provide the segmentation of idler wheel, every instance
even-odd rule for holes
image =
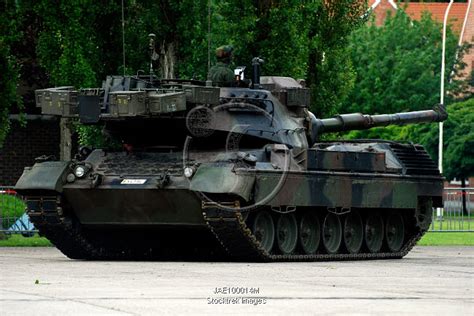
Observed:
[[[305,212],[302,216],[300,220],[299,231],[299,240],[301,248],[305,254],[315,254],[319,246],[321,233],[320,232],[320,225],[318,217],[314,213],[310,212]]]
[[[404,238],[404,224],[403,219],[401,215],[396,213],[391,213],[387,218],[385,228],[385,234],[388,248],[392,252],[396,252],[400,250],[403,244]]]
[[[364,226],[365,235],[365,244],[370,253],[376,253],[380,251],[383,243],[384,231],[383,218],[378,214],[369,214],[365,222],[365,228]]]
[[[364,229],[362,219],[360,215],[357,211],[351,211],[346,217],[344,221],[344,243],[346,248],[349,253],[354,254],[359,252],[361,248],[363,242],[363,238],[364,234],[363,233]]]
[[[323,244],[326,251],[330,254],[336,254],[340,247],[342,240],[342,228],[341,222],[338,216],[332,213],[328,213],[325,217],[322,230],[323,234]]]
[[[270,214],[266,211],[259,211],[256,215],[253,222],[252,228],[252,232],[261,246],[266,252],[270,252],[273,247],[274,241],[274,223],[272,218]]]
[[[424,199],[420,201],[419,201],[417,209],[415,211],[416,225],[421,229],[424,231],[428,230],[432,222],[432,213],[433,215],[432,200],[430,199]]]
[[[289,254],[293,253],[296,248],[298,237],[298,228],[297,221],[294,214],[282,214],[278,219],[276,229],[277,242],[278,248],[282,254]]]

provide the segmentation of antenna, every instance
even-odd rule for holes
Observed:
[[[153,64],[153,61],[158,59],[158,57],[155,51],[155,40],[156,36],[153,32],[148,35],[149,39],[150,59],[150,70],[149,68],[150,84],[154,83],[153,82],[154,70]]]
[[[126,72],[126,68],[125,49],[125,28],[124,9],[124,0],[122,0],[121,3],[121,10],[122,28],[122,41],[123,59],[123,74],[125,77]]]
[[[210,61],[211,43],[211,0],[208,0],[208,35],[207,33],[208,41],[208,72],[210,69]]]

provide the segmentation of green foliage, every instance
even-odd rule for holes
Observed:
[[[449,118],[445,125],[445,139],[444,143],[446,144],[444,156],[444,174],[449,179],[456,178],[460,179],[469,177],[474,175],[474,97],[469,100],[454,104],[448,107]]]
[[[354,32],[351,37],[349,48],[351,59],[357,74],[355,87],[344,106],[338,111],[342,113],[361,112],[370,114],[389,113],[429,109],[439,102],[440,97],[439,92],[441,60],[441,25],[433,21],[430,16],[425,14],[420,21],[413,21],[400,9],[393,17],[389,16],[381,28],[370,23]],[[449,117],[445,124],[444,133],[445,150],[444,155],[444,174],[448,179],[464,177],[474,174],[474,133],[473,129],[474,115],[474,99],[447,106]],[[398,141],[411,141],[424,145],[433,159],[437,159],[438,147],[438,124],[418,124],[420,125],[392,126],[362,131],[351,131],[345,137],[352,138],[387,139]],[[464,67],[460,65],[454,66],[457,43],[457,38],[448,29],[446,47],[446,76],[454,69],[454,75]],[[453,80],[449,83],[447,79],[448,103],[452,102],[448,95],[465,95],[467,83]],[[460,50],[461,55],[469,47],[465,47]]]
[[[211,60],[215,62],[214,49],[223,44],[231,44],[235,47],[234,60],[236,64],[247,66],[249,70],[252,57],[258,56],[264,59],[265,63],[262,70],[262,75],[278,75],[304,78],[306,74],[308,52],[309,48],[307,38],[308,27],[304,22],[307,1],[286,0],[274,1],[246,1],[229,0],[214,2],[212,8],[212,31],[211,38],[212,42],[211,53]]]
[[[19,73],[20,67],[16,58],[11,53],[11,45],[20,39],[21,33],[17,33],[17,22],[14,18],[17,11],[16,7],[8,6],[5,5],[3,12],[0,12],[0,75],[1,77],[0,84],[0,149],[10,128],[9,114],[12,108],[15,106],[21,111],[23,107],[22,99],[17,95],[17,88],[19,81]]]
[[[354,86],[355,78],[355,72],[347,50],[349,35],[365,21],[359,17],[366,11],[366,2],[362,1],[340,0],[342,1],[332,1],[318,2],[310,2],[306,18],[309,22],[309,51],[307,79],[312,91],[312,111],[319,117],[334,115],[348,97]]]
[[[439,94],[441,59],[441,44],[442,40],[441,25],[431,19],[429,15],[425,14],[420,21],[412,21],[402,10],[398,10],[394,17],[389,16],[382,27],[378,27],[371,23],[355,31],[351,36],[349,50],[351,59],[357,74],[355,87],[340,112],[348,113],[353,112],[374,113],[389,113],[430,108],[439,102]],[[457,42],[456,36],[448,30],[446,45],[446,77],[454,65]],[[454,87],[458,82],[455,81],[446,88]]]
[[[0,83],[0,104],[0,149],[10,128],[9,114],[12,106],[17,100],[16,88],[18,80],[18,73],[15,68],[14,63],[9,53],[9,48],[5,42],[0,39],[0,73],[7,78],[13,78],[10,80],[1,80]]]
[[[2,217],[2,221],[3,229],[7,229],[19,218],[25,213],[26,204],[22,200],[17,197],[5,194],[0,194],[0,213]]]
[[[102,131],[102,126],[98,125],[82,125],[77,122],[74,126],[75,131],[78,133],[79,139],[78,141],[80,146],[88,146],[94,148],[113,149],[117,149],[121,147],[121,144],[116,140],[112,140],[105,136]]]
[[[34,8],[38,15],[42,17],[43,21],[43,27],[39,35],[37,50],[42,65],[49,71],[52,84],[57,85],[73,85],[77,87],[89,87],[97,85],[96,70],[100,63],[100,55],[96,44],[98,40],[96,36],[97,30],[95,29],[93,17],[97,14],[97,10],[100,10],[101,6],[92,0],[77,0],[75,1],[62,1],[58,3],[51,1],[38,1]]]
[[[229,0],[217,2],[214,6],[212,39],[214,47],[228,43],[234,45],[237,49],[234,60],[240,65],[250,66],[251,57],[260,56],[266,60],[261,73],[267,75],[287,76],[306,79],[312,91],[312,110],[318,116],[328,116],[334,113],[353,87],[355,75],[346,50],[348,35],[363,22],[360,18],[365,9],[365,2],[351,0],[335,1],[305,1],[289,0],[271,1]]]
[[[38,61],[48,74],[48,78],[41,80],[39,86],[43,87],[49,79],[49,85],[72,85],[79,88],[97,86],[106,75],[121,73],[134,74],[140,69],[147,73],[149,68],[148,33],[155,33],[159,62],[158,75],[185,78],[206,79],[208,69],[208,52],[212,65],[215,61],[214,48],[224,44],[232,44],[235,48],[234,64],[247,66],[249,71],[252,57],[257,56],[264,58],[263,75],[276,75],[307,79],[308,86],[312,89],[313,104],[312,109],[319,116],[329,116],[345,100],[354,83],[355,74],[346,50],[348,35],[360,24],[365,2],[353,0],[326,1],[320,0],[260,0],[256,1],[246,0],[189,0],[175,1],[131,0],[125,1],[125,34],[126,68],[122,65],[122,27],[120,2],[115,1],[109,2],[85,0],[57,1],[39,0],[31,5],[20,1],[9,3],[10,21],[23,21],[20,28],[33,36],[31,44],[35,46],[37,55],[33,52],[30,57],[34,62]],[[80,140],[97,142],[98,134],[86,129],[79,128]],[[35,21],[34,32],[26,21]],[[18,26],[13,34],[20,34]]]

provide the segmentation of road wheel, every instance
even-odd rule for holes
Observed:
[[[297,244],[298,234],[298,228],[296,219],[294,214],[283,214],[278,218],[276,230],[277,234],[277,241],[278,249],[284,254],[289,254],[293,253],[295,249]]]
[[[274,223],[272,218],[269,212],[265,211],[261,211],[256,214],[253,223],[252,228],[252,232],[261,246],[265,251],[269,253],[273,247],[274,241]]]
[[[383,218],[378,214],[370,214],[366,219],[364,228],[365,234],[365,244],[370,253],[376,253],[380,251],[383,243],[384,231]]]
[[[358,211],[351,211],[346,217],[344,221],[344,243],[346,248],[349,253],[354,254],[359,252],[361,248],[363,241],[364,233],[364,229],[362,219]]]
[[[401,215],[396,213],[391,213],[386,220],[385,231],[385,235],[388,247],[391,252],[398,252],[401,248],[403,244],[404,238],[404,224],[403,219]]]
[[[327,253],[332,254],[336,254],[340,247],[342,240],[342,231],[341,222],[338,216],[332,213],[328,213],[325,217],[323,224],[322,230],[323,242],[324,247]]]
[[[318,217],[312,212],[307,212],[302,215],[300,220],[299,231],[299,240],[301,248],[305,254],[315,254],[318,249],[320,242],[320,235],[321,237],[320,228],[320,223]]]

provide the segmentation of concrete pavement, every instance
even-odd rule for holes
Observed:
[[[76,261],[68,259],[54,248],[0,248],[0,315],[8,315],[105,315],[208,314],[343,314],[405,314],[474,315],[474,247],[417,247],[403,260],[343,262],[296,263],[273,263],[269,264],[241,263],[163,262],[104,262]]]

